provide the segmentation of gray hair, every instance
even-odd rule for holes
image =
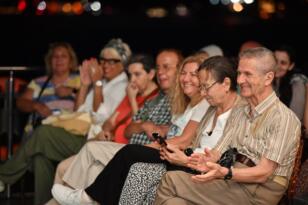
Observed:
[[[122,63],[125,65],[127,64],[132,54],[131,50],[127,43],[123,42],[122,39],[118,38],[116,39],[111,39],[104,47],[101,52],[101,53],[106,49],[110,49],[110,48],[115,50],[121,59]]]
[[[264,73],[272,71],[276,73],[277,67],[276,63],[277,65],[276,59],[273,52],[270,50],[264,47],[257,47],[255,48],[251,48],[240,52],[239,57],[240,60],[244,58],[248,58],[249,59],[254,58],[252,59],[257,59],[258,61],[256,66],[259,71],[263,71]]]

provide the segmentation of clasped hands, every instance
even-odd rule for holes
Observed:
[[[220,158],[220,154],[219,152],[215,150],[211,150],[207,148],[205,148],[204,153],[194,153],[189,157],[189,161],[187,165],[189,167],[196,170],[200,171],[202,174],[192,176],[192,180],[197,183],[201,183],[210,181],[214,179],[223,179],[226,174],[227,174],[228,170],[227,168],[221,166],[220,164],[216,163],[219,159]]]
[[[91,58],[91,59],[82,61],[82,64],[79,69],[80,70],[80,74],[81,84],[84,85],[89,86],[90,84],[102,79],[104,75],[103,70],[101,67],[101,66],[95,58]]]

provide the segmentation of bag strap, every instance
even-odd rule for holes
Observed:
[[[52,77],[52,75],[49,75],[45,82],[44,83],[42,87],[36,100],[38,102],[40,99],[43,92],[46,88],[48,84]]]
[[[40,98],[41,98],[42,94],[46,88],[52,77],[52,75],[49,75],[46,80],[42,86],[42,87],[38,95],[38,96],[35,101],[38,102],[39,102]],[[32,126],[35,127],[37,122],[35,121],[37,121],[37,117],[35,112],[32,112],[31,117],[32,119],[31,123],[32,121]]]

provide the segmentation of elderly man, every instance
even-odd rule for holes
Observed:
[[[193,175],[180,171],[168,172],[164,177],[159,187],[156,198],[155,204],[175,204],[179,205],[184,204],[208,204],[212,205],[231,204],[262,204],[266,205],[277,204],[287,187],[294,163],[300,135],[300,123],[295,114],[284,105],[277,97],[272,87],[272,82],[274,78],[276,63],[273,53],[268,49],[259,47],[243,51],[240,55],[237,80],[240,87],[241,95],[247,99],[249,105],[238,108],[238,110],[229,118],[233,118],[233,125],[225,128],[224,137],[215,148],[217,152],[205,150],[205,155],[193,155],[190,160],[190,166],[204,173],[199,175]],[[239,154],[237,155],[235,164],[230,168],[222,167],[217,163],[213,163],[219,159],[219,155],[230,147],[237,148]]]

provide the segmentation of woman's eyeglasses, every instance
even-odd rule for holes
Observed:
[[[208,92],[210,88],[214,86],[217,82],[216,80],[215,82],[214,82],[210,85],[208,86],[204,85],[200,85],[199,87],[200,91],[204,91]]]

